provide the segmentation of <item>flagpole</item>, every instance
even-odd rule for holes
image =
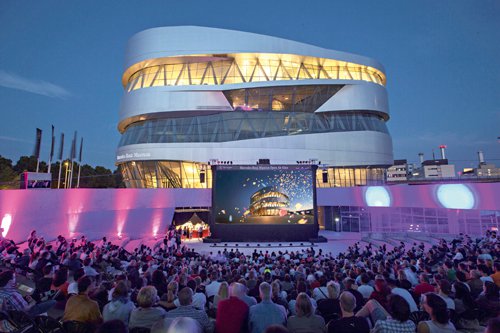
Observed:
[[[81,141],[79,157],[79,164],[78,171],[77,186],[75,187],[79,188],[80,184],[80,175],[81,171],[82,153],[83,142],[83,138],[82,136]]]
[[[62,164],[60,160],[59,162],[59,169],[58,176],[57,189],[61,188],[60,187],[60,183],[61,175]]]
[[[76,155],[76,141],[77,133],[75,130],[74,138],[72,143],[71,156],[71,165],[69,183],[69,188],[72,188],[73,170],[74,166],[74,159]]]
[[[62,165],[62,159],[64,143],[64,133],[61,133],[61,143],[59,153],[59,168],[58,181],[58,185],[57,187],[59,190],[60,186],[61,173]]]
[[[48,164],[48,172],[50,175],[51,171],[51,164],[53,156],[54,150],[55,139],[54,134],[54,127],[52,124],[52,136],[51,147]],[[51,178],[52,180],[52,177]]]

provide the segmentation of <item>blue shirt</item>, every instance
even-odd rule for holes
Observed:
[[[266,328],[272,325],[286,325],[286,320],[287,316],[285,308],[282,306],[274,303],[270,300],[263,300],[261,303],[251,306],[249,312],[249,329],[250,333],[261,333],[265,332]]]

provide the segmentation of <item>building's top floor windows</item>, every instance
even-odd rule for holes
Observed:
[[[368,66],[336,60],[316,58],[270,54],[235,54],[237,55],[211,56],[199,56],[156,59],[142,62],[131,67],[124,73],[123,82],[127,92],[138,89],[157,86],[213,85],[222,85],[253,82],[320,79],[339,80],[360,80],[385,85],[386,77],[380,70]]]

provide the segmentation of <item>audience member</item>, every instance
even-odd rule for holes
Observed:
[[[312,333],[321,333],[325,331],[325,322],[323,318],[314,314],[312,305],[310,299],[308,295],[304,293],[301,293],[297,296],[295,306],[297,315],[288,318],[287,327],[290,333],[303,333],[307,332]]]
[[[84,276],[78,280],[78,295],[71,296],[67,301],[62,321],[76,321],[86,323],[96,327],[101,323],[103,319],[97,302],[89,298],[88,294],[93,286],[93,282],[90,277]]]
[[[166,311],[160,307],[153,307],[157,301],[157,292],[155,287],[151,286],[147,286],[141,288],[137,296],[137,302],[138,308],[133,309],[131,312],[129,322],[129,328],[131,329],[137,327],[139,327],[151,329],[154,324],[165,317]]]
[[[356,300],[354,296],[349,292],[342,292],[339,299],[342,316],[340,319],[330,321],[327,326],[327,333],[368,333],[370,330],[368,322],[365,318],[354,315],[354,310],[356,307]]]
[[[266,282],[262,282],[259,287],[261,302],[249,308],[249,329],[250,333],[263,333],[266,329],[268,327],[275,324],[280,325],[286,325],[287,317],[286,310],[283,306],[273,303],[271,299],[271,286]]]

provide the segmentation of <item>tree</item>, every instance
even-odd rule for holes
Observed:
[[[115,184],[115,188],[124,188],[126,187],[124,182],[123,179],[122,173],[120,171],[119,167],[112,173],[114,174]]]
[[[19,174],[25,171],[34,172],[36,171],[36,168],[37,160],[35,156],[21,156],[20,158],[14,167],[14,171]],[[39,166],[39,172],[47,172],[47,165],[44,161],[40,161]]]
[[[17,175],[13,168],[12,164],[12,160],[5,158],[0,155],[0,189],[8,189],[17,188],[18,186],[17,179]]]

